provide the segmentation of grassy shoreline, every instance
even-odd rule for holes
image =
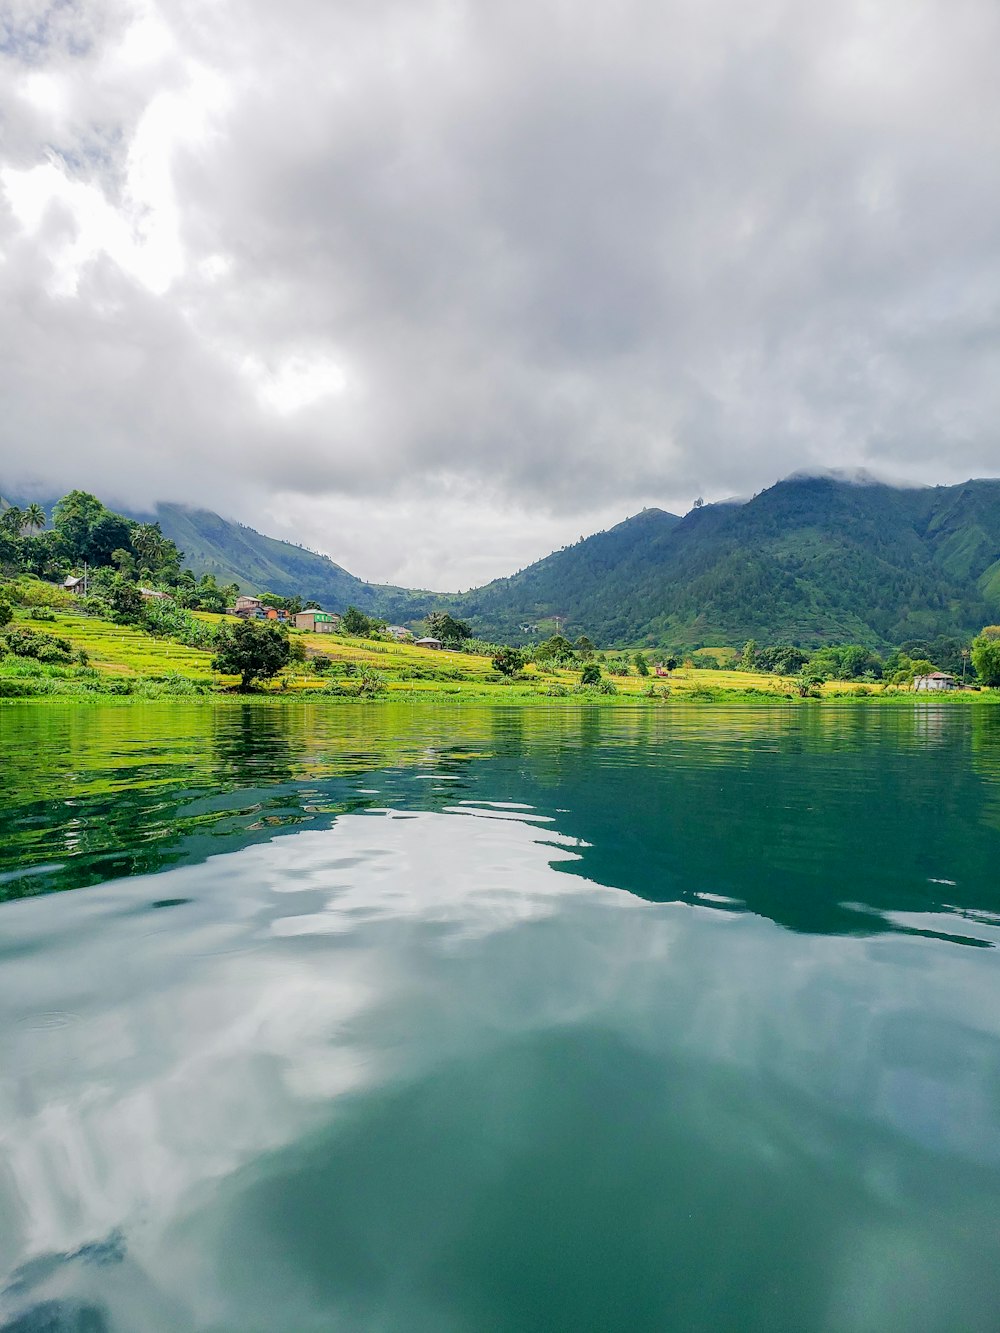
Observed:
[[[268,685],[245,695],[236,692],[236,680],[213,671],[211,651],[62,608],[41,618],[19,608],[14,624],[62,638],[87,657],[87,665],[47,665],[29,658],[0,658],[0,704],[20,702],[139,703],[170,699],[235,699],[274,703],[308,700],[328,705],[392,703],[483,704],[518,707],[659,707],[680,704],[742,703],[773,706],[804,705],[834,701],[884,706],[993,705],[1000,702],[1000,690],[960,691],[927,695],[896,687],[850,682],[826,682],[816,695],[801,697],[795,681],[762,673],[680,667],[666,677],[611,677],[614,693],[580,686],[579,671],[530,665],[513,680],[500,675],[487,657],[417,648],[411,644],[378,642],[341,635],[296,634],[308,657],[321,654],[330,659],[329,672],[319,676],[304,664],[293,664]],[[361,691],[360,680],[363,672],[378,673],[377,693]],[[215,625],[222,617],[199,613],[198,619]]]

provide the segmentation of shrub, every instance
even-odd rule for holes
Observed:
[[[332,667],[332,660],[328,655],[317,653],[311,660],[311,665],[314,672],[318,674],[324,674]]]
[[[169,637],[187,646],[208,650],[215,646],[217,639],[217,631],[212,625],[200,620],[173,602],[153,600],[144,607],[142,625],[148,632],[158,637]]]
[[[361,672],[358,693],[362,695],[371,696],[388,691],[388,681],[385,673],[370,667],[364,667]]]
[[[525,663],[524,654],[517,648],[506,646],[497,650],[492,659],[492,666],[504,676],[510,677],[521,671]]]
[[[597,662],[592,661],[585,664],[581,672],[581,684],[585,686],[595,686],[601,682],[601,670]]]
[[[68,664],[77,659],[72,644],[67,640],[22,627],[7,630],[0,638],[0,644],[4,651],[19,657],[28,658],[44,663],[59,663]]]
[[[10,623],[13,617],[12,609],[9,603],[5,601],[0,601],[0,628]]]
[[[47,607],[40,606],[29,609],[28,614],[28,618],[35,621],[48,622],[53,622],[57,619],[51,609]],[[0,625],[5,623],[2,618],[2,610],[0,610]]]
[[[569,691],[565,686],[556,681],[539,692],[548,697],[568,697]]]
[[[1000,626],[985,626],[977,637],[973,639],[971,647],[971,656],[977,675],[982,683],[988,686],[1000,686]]]

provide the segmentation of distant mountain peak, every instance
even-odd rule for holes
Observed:
[[[879,474],[864,466],[843,468],[823,468],[819,467],[798,469],[789,474],[778,483],[823,480],[854,486],[887,486],[897,489],[915,490],[924,488],[925,484],[883,473]]]

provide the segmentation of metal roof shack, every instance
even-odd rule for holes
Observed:
[[[414,646],[418,646],[433,649],[439,650],[443,648],[443,642],[437,638],[431,637],[423,637],[415,640]]]

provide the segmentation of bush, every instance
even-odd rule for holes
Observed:
[[[40,606],[29,609],[28,614],[28,618],[35,621],[48,622],[54,622],[56,618],[53,612],[47,607]],[[2,616],[2,610],[0,610],[0,626],[4,623]]]
[[[524,654],[517,648],[506,646],[499,649],[492,658],[492,666],[504,676],[511,677],[521,671],[525,663]]]
[[[6,652],[18,657],[29,658],[44,663],[57,663],[68,664],[78,659],[71,643],[67,640],[22,627],[7,630],[0,638],[0,647]]]
[[[1000,685],[1000,626],[985,626],[977,637],[973,639],[971,647],[971,657],[978,677],[983,684],[991,687]]]
[[[548,697],[567,697],[570,691],[563,685],[557,682],[550,685],[540,691],[540,693]]]
[[[191,613],[172,602],[152,600],[144,608],[141,626],[156,637],[169,637],[187,646],[207,650],[213,649],[217,640],[217,631],[213,626],[194,617]]]
[[[311,664],[313,671],[317,674],[324,674],[332,667],[332,660],[328,655],[317,653],[311,660]]]
[[[385,673],[370,667],[364,667],[361,672],[358,690],[359,695],[373,696],[377,694],[387,692],[388,688],[388,681]]]
[[[581,684],[585,686],[595,686],[599,684],[602,678],[600,666],[594,661],[586,663],[581,672]]]

